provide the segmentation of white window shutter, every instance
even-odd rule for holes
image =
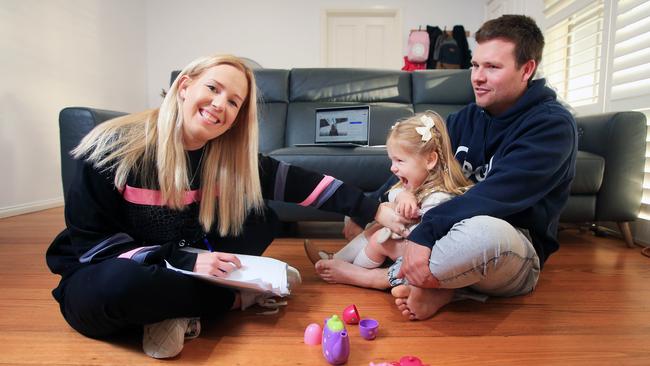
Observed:
[[[613,52],[607,104],[607,110],[638,110],[646,113],[646,117],[650,120],[650,0],[619,0],[616,4],[614,22]],[[650,147],[648,143],[650,136],[646,136],[646,158],[644,184],[644,190],[640,218],[650,221]]]
[[[551,87],[555,88],[559,96],[573,107],[590,106],[594,107],[602,103],[601,86],[601,74],[603,39],[604,8],[602,0],[598,1],[547,0],[545,14],[553,14],[554,23],[549,25],[545,36],[546,44],[542,60],[543,73]]]
[[[541,67],[550,85],[556,89],[559,97],[565,100],[580,114],[615,111],[634,110],[644,112],[650,122],[650,0],[544,0],[547,31],[545,33],[546,44]],[[650,135],[647,140],[644,188],[640,218],[650,220]]]
[[[615,23],[615,39],[611,80],[610,102],[609,109],[614,110],[634,110],[650,108],[650,0],[619,0]]]

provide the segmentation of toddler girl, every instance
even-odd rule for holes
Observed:
[[[442,118],[435,112],[428,111],[396,123],[389,133],[387,140],[387,150],[391,163],[391,172],[400,180],[388,191],[388,201],[392,203],[397,213],[407,218],[416,219],[423,215],[427,210],[461,194],[469,188],[472,183],[463,175],[459,164],[454,157],[446,127]],[[387,257],[394,260],[402,255],[406,245],[400,236],[392,233],[387,229],[374,222],[338,252],[333,254],[318,249],[309,241],[305,240],[305,249],[310,260],[315,263],[323,259],[337,259],[366,268],[375,268],[380,266]],[[326,281],[331,282],[357,284],[345,272],[328,270],[318,272]],[[336,266],[336,261],[331,261],[328,266]],[[416,224],[408,229],[413,230]]]

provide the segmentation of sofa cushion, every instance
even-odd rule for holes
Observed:
[[[438,113],[445,119],[449,114],[459,110],[464,107],[470,102],[474,101],[474,96],[470,80],[470,70],[420,70],[412,73],[412,93],[414,108],[414,112],[419,113],[428,110],[432,110]]]
[[[605,159],[601,156],[583,151],[578,151],[576,159],[576,174],[571,186],[571,194],[596,194],[600,189],[603,179],[605,167]]]
[[[258,90],[258,97],[261,103],[280,102],[285,103],[289,103],[289,91],[288,93],[289,77],[290,71],[281,69],[257,69],[253,71]]]
[[[270,103],[258,104],[258,118],[259,134],[258,138],[259,146],[259,151],[263,153],[267,153],[273,150],[283,147],[285,144],[285,131],[287,111],[287,103]]]
[[[411,104],[410,73],[400,71],[369,69],[351,69],[313,68],[311,69],[292,69],[290,80],[290,102],[312,102],[316,101],[327,102],[335,102],[366,103],[389,102]]]
[[[273,150],[283,147],[285,143],[285,129],[287,110],[289,98],[288,86],[290,70],[272,69],[256,69],[254,72],[258,90],[258,98],[259,102],[258,106],[259,136],[259,150],[263,153],[267,153]]]
[[[636,111],[603,113],[587,116],[577,116],[576,121],[580,135],[578,147],[579,151],[588,152],[603,157],[607,164],[604,172],[602,185],[599,191],[595,217],[596,221],[633,221],[637,219],[643,194],[643,186],[646,144],[646,118],[643,113]],[[580,170],[576,174],[582,174]]]
[[[597,195],[575,195],[571,194],[569,197],[566,205],[561,214],[560,219],[561,222],[587,222],[596,220],[595,213],[596,211]]]
[[[61,161],[61,170],[64,196],[64,200],[70,185],[76,171],[76,164],[69,152],[76,147],[84,136],[92,130],[96,126],[105,121],[125,115],[127,113],[114,111],[80,107],[69,107],[62,110],[59,114],[60,147]]]

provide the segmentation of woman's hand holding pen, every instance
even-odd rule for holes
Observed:
[[[199,253],[194,267],[193,272],[212,275],[218,277],[225,277],[230,273],[242,266],[240,261],[234,254],[218,252],[209,252],[205,253]]]

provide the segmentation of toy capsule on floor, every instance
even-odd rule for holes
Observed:
[[[355,305],[351,304],[345,308],[342,315],[343,319],[346,324],[358,324],[360,320],[360,316],[358,311]]]
[[[348,334],[342,321],[337,315],[334,315],[330,318],[325,320],[323,329],[322,344],[323,355],[330,364],[335,365],[340,365],[346,363],[348,359],[350,351],[350,344]]]
[[[430,366],[427,364],[423,364],[421,360],[418,358],[414,356],[404,356],[398,361],[386,362],[376,363],[370,362],[369,366]]]

